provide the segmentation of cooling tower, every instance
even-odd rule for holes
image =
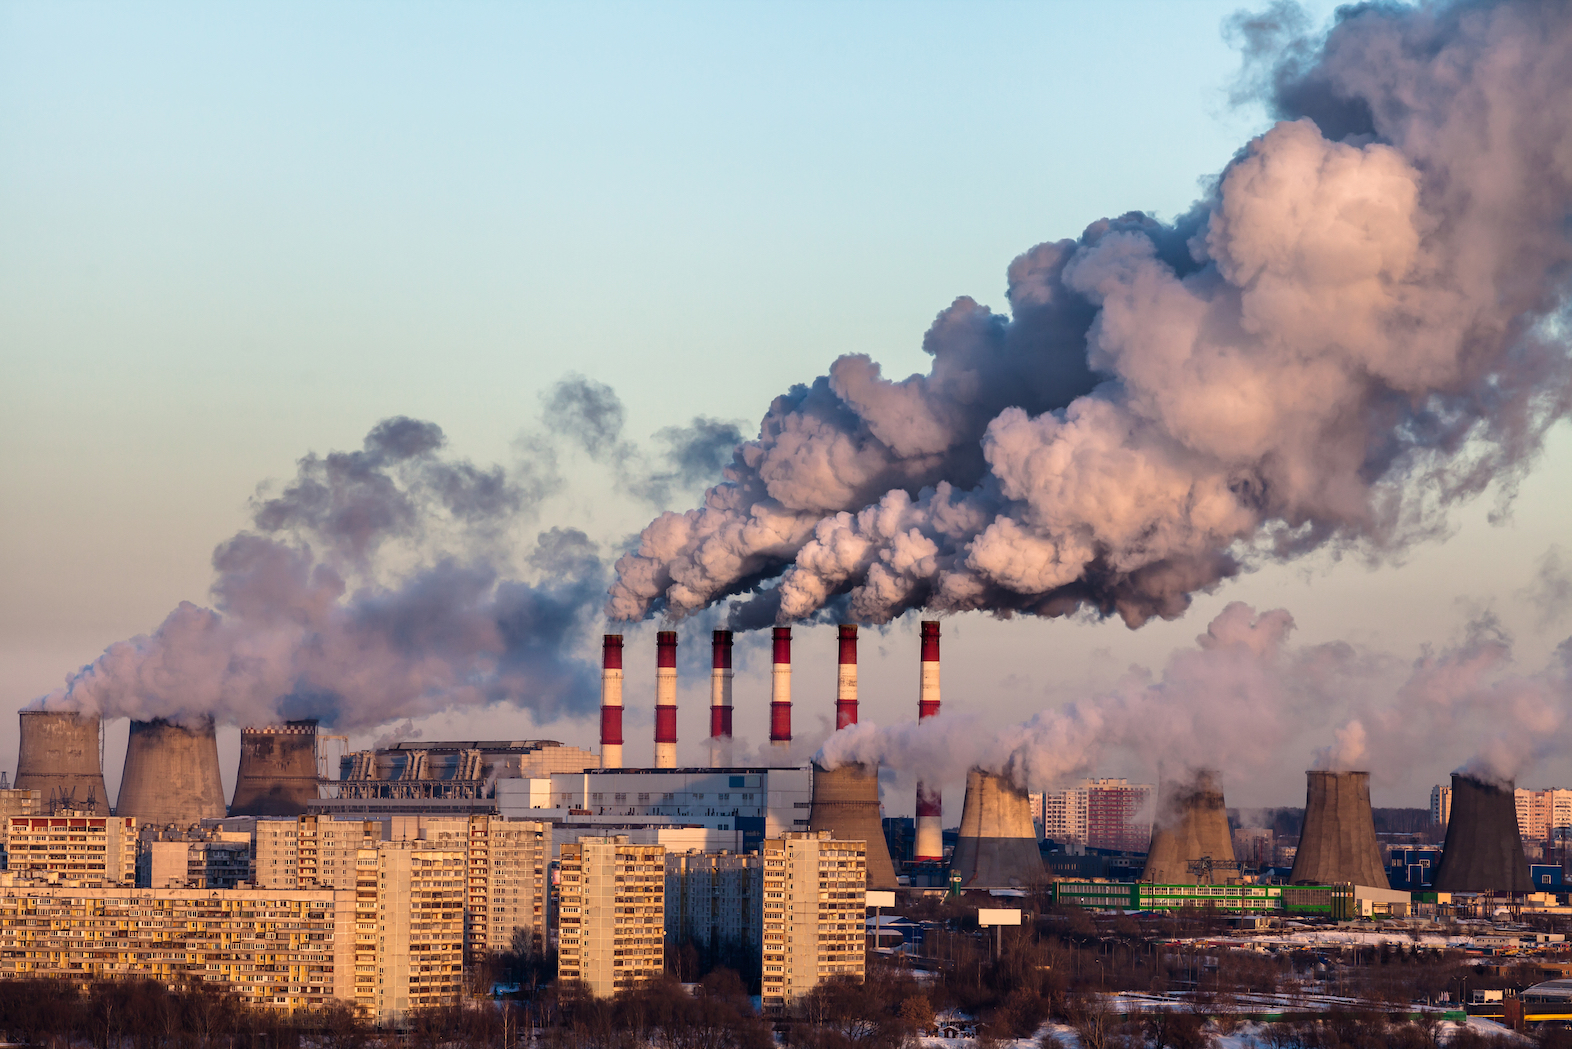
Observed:
[[[952,877],[958,873],[962,887],[1000,888],[1029,886],[1044,881],[1044,869],[1035,833],[1028,796],[1003,777],[974,768],[968,774],[960,831],[951,864]]]
[[[72,807],[102,815],[109,815],[108,797],[102,774],[100,755],[100,720],[97,716],[68,712],[25,710],[20,712],[20,742],[14,789],[39,791],[43,811]]]
[[[319,797],[316,747],[317,721],[292,721],[284,725],[242,729],[239,767],[234,795],[228,811],[229,816],[296,816],[306,813],[308,802]]]
[[[1191,865],[1210,861],[1225,870],[1233,870],[1235,859],[1222,791],[1212,771],[1199,770],[1189,782],[1164,784],[1142,881],[1160,884],[1199,884],[1203,875],[1190,869]]]
[[[894,890],[898,884],[883,832],[876,770],[862,765],[845,765],[832,770],[825,769],[815,763],[813,769],[811,805],[808,826],[809,832],[829,830],[835,839],[867,841],[867,889]]]
[[[1293,884],[1329,885],[1342,883],[1387,888],[1388,882],[1374,828],[1370,797],[1368,772],[1308,771],[1307,776],[1307,802],[1301,838],[1289,881]]]
[[[132,721],[116,812],[120,816],[133,816],[146,825],[186,827],[204,818],[219,818],[226,814],[213,720],[204,718],[194,730],[164,719]]]
[[[1518,824],[1513,784],[1492,784],[1455,772],[1452,777],[1451,805],[1441,860],[1434,876],[1433,889],[1438,892],[1528,892],[1532,890]]]

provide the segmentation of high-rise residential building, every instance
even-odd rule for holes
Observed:
[[[468,818],[469,894],[469,924],[467,945],[472,958],[488,953],[499,954],[513,949],[516,937],[531,950],[545,952],[547,945],[547,870],[550,861],[551,825],[542,822],[511,820],[489,815],[479,815]]]
[[[55,885],[75,887],[132,887],[136,884],[137,824],[135,817],[113,817],[70,812],[51,816],[11,816],[7,821],[7,846],[8,868],[2,879],[12,885]]]
[[[1034,818],[1039,824],[1043,837],[1062,842],[1077,842],[1090,847],[1144,853],[1150,842],[1152,800],[1156,791],[1152,784],[1133,784],[1122,778],[1096,778],[1086,780],[1074,787],[1033,796]]]
[[[668,852],[665,857],[665,932],[669,943],[675,946],[690,942],[699,948],[756,953],[761,945],[763,902],[762,858],[756,853],[740,855],[732,853]]]
[[[865,973],[866,933],[865,928],[866,842],[834,840],[828,831],[791,833],[764,842],[761,850],[763,887],[761,946],[762,964],[762,1003],[769,1008],[783,1008],[829,979],[863,980]]]
[[[184,833],[169,837],[159,831],[144,831],[138,847],[135,885],[142,887],[169,888],[228,888],[251,887],[252,853],[252,838],[249,834],[231,831],[204,831],[197,837],[189,837]]]
[[[383,1022],[399,1020],[413,1009],[458,1005],[463,991],[465,914],[467,891],[467,861],[465,849],[433,847],[426,841],[380,842],[376,850],[377,869],[376,976],[374,1014]]]
[[[0,898],[0,978],[57,978],[79,984],[110,979],[153,980],[172,988],[194,984],[236,995],[250,1005],[281,1011],[321,1007],[333,998],[351,998],[349,979],[354,893],[329,891],[225,890],[33,887],[14,891]]]
[[[1451,799],[1451,786],[1435,785],[1432,789],[1430,797],[1430,821],[1433,826],[1444,828],[1447,824],[1449,819]]]
[[[608,996],[659,977],[664,970],[665,851],[663,846],[632,844],[626,835],[582,837],[575,843],[560,845],[560,866],[558,970],[560,980],[581,987],[598,996]]]
[[[1572,790],[1548,788],[1534,790],[1521,788],[1515,790],[1515,800],[1520,833],[1525,842],[1544,842],[1554,837],[1557,828],[1572,827]]]

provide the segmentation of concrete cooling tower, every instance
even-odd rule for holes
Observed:
[[[996,888],[1024,887],[1044,881],[1044,868],[1035,833],[1028,796],[1003,777],[974,768],[968,774],[961,826],[951,865],[952,878],[958,872],[962,887]]]
[[[1491,784],[1464,774],[1453,773],[1451,805],[1441,860],[1434,876],[1433,887],[1436,892],[1530,892],[1531,884],[1518,824],[1513,784]]]
[[[1215,772],[1200,769],[1188,782],[1164,784],[1142,881],[1159,884],[1199,884],[1204,875],[1190,869],[1192,864],[1215,863],[1232,870],[1235,860],[1222,790],[1217,784]]]
[[[897,886],[897,880],[883,832],[876,770],[862,765],[845,765],[832,770],[822,768],[816,762],[813,766],[811,803],[808,826],[810,832],[831,831],[834,838],[842,840],[865,840],[867,845],[867,888],[879,890],[894,890]]]
[[[171,824],[184,828],[204,818],[218,818],[226,815],[213,720],[209,717],[198,721],[194,729],[163,719],[131,721],[128,745],[115,815],[136,817],[142,824],[160,826]]]
[[[1386,888],[1388,883],[1373,823],[1368,772],[1308,771],[1307,776],[1307,801],[1301,838],[1289,880],[1293,884],[1325,885],[1343,883]]]
[[[306,813],[308,802],[319,797],[317,758],[317,721],[292,721],[282,726],[249,727],[242,730],[240,758],[235,790],[228,812],[230,816],[294,816]]]
[[[20,714],[20,743],[14,788],[39,791],[43,812],[69,808],[105,816],[109,814],[108,797],[102,774],[100,743],[100,719],[96,716],[70,712],[23,710]]]

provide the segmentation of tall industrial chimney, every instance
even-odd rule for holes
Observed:
[[[1451,806],[1440,863],[1433,880],[1433,889],[1438,892],[1532,892],[1517,816],[1513,783],[1493,784],[1462,773],[1453,773]]]
[[[656,634],[657,647],[656,698],[654,734],[654,765],[658,768],[675,768],[677,739],[676,716],[677,712],[676,701],[677,671],[676,661],[678,640],[676,631],[661,631]]]
[[[229,816],[293,816],[305,814],[309,802],[319,796],[316,744],[317,724],[316,720],[290,721],[282,726],[249,727],[242,730],[240,759],[234,795],[228,811]]]
[[[942,801],[939,785],[928,785],[919,779],[917,786],[915,832],[913,859],[919,863],[937,863],[943,860]],[[918,721],[938,715],[940,707],[940,659],[939,648],[940,626],[937,621],[922,621],[921,626],[921,668]]]
[[[601,768],[619,768],[623,766],[622,701],[623,671],[623,635],[607,634],[603,636],[603,653],[601,723]]]
[[[790,627],[775,627],[773,633],[772,688],[770,718],[770,737],[772,747],[783,749],[789,748],[791,741],[791,633]]]
[[[171,824],[184,828],[205,818],[219,818],[226,814],[213,719],[209,716],[201,718],[193,729],[165,719],[131,722],[127,751],[115,815],[135,817],[144,824],[159,826]]]
[[[1044,881],[1044,870],[1027,794],[1004,777],[974,768],[968,774],[960,831],[951,864],[952,878],[958,873],[962,887],[996,888],[1025,887]]]
[[[898,884],[884,835],[879,797],[877,766],[847,764],[830,771],[815,763],[813,767],[812,791],[808,830],[812,832],[827,830],[839,840],[864,840],[867,847],[867,889],[893,890]],[[836,713],[837,729],[856,723],[858,711],[857,680],[857,626],[842,624],[839,628],[839,650]]]
[[[1160,884],[1200,884],[1203,879],[1217,880],[1206,872],[1210,864],[1221,865],[1224,871],[1232,870],[1235,860],[1223,794],[1213,770],[1197,770],[1192,779],[1182,782],[1168,782],[1161,785],[1158,811],[1142,881]],[[1231,876],[1225,872],[1224,882]]]
[[[1289,881],[1293,884],[1329,885],[1343,883],[1386,888],[1388,883],[1373,823],[1368,772],[1337,772],[1307,771],[1307,801],[1302,833]]]
[[[101,815],[109,815],[108,797],[102,774],[100,743],[100,720],[98,716],[66,711],[22,710],[20,714],[20,741],[14,789],[39,791],[43,811],[69,808]]]
[[[730,762],[732,734],[733,634],[728,630],[714,630],[712,641],[711,713],[710,728],[710,767],[720,767]]]
[[[839,638],[837,694],[835,726],[837,731],[858,722],[857,663],[857,641],[858,629],[855,624],[840,624],[838,632]]]

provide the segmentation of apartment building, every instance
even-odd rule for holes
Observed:
[[[487,953],[498,954],[512,950],[516,936],[535,951],[545,951],[547,944],[547,869],[550,858],[552,826],[542,822],[509,820],[494,816],[480,815],[468,818],[468,920],[467,947],[471,959]]]
[[[828,831],[791,833],[762,843],[763,893],[761,944],[762,958],[762,1003],[767,1008],[785,1007],[823,982],[833,979],[863,980],[865,973],[865,926],[866,842],[834,840]]]
[[[0,898],[0,978],[58,978],[82,984],[105,979],[153,979],[171,988],[196,982],[237,995],[249,1004],[282,1011],[319,1007],[330,999],[350,997],[350,944],[354,899],[350,892],[92,888],[21,888]]]
[[[1133,784],[1122,778],[1092,778],[1068,789],[1031,795],[1033,815],[1043,837],[1062,842],[1077,842],[1089,847],[1144,853],[1150,842],[1152,802],[1156,788],[1150,784]]]
[[[1451,786],[1435,785],[1432,789],[1430,797],[1430,823],[1434,826],[1445,827],[1449,820],[1451,797]]]
[[[751,953],[760,950],[763,912],[763,859],[756,853],[738,855],[733,853],[669,852],[665,856],[665,930],[668,941],[674,945],[691,942],[703,949],[733,948]]]
[[[603,998],[657,978],[664,971],[665,889],[664,846],[631,843],[627,835],[581,837],[577,842],[560,845],[561,885],[559,899],[559,979]]]
[[[1515,790],[1515,800],[1520,832],[1525,842],[1543,842],[1553,838],[1557,829],[1572,826],[1572,790],[1547,788],[1538,790],[1520,789]]]
[[[413,1009],[458,1005],[463,991],[465,914],[467,890],[467,861],[465,849],[433,847],[429,841],[381,842],[375,851],[377,865],[376,930],[374,1015],[382,1022],[398,1021]],[[360,960],[357,907],[357,977]]]
[[[53,816],[12,816],[6,821],[8,867],[0,882],[12,886],[45,884],[88,888],[136,885],[137,825],[136,818],[67,813]]]
[[[237,832],[214,831],[205,833],[200,838],[149,836],[145,831],[138,848],[135,884],[139,887],[174,888],[230,888],[251,887],[252,840],[250,835]]]

